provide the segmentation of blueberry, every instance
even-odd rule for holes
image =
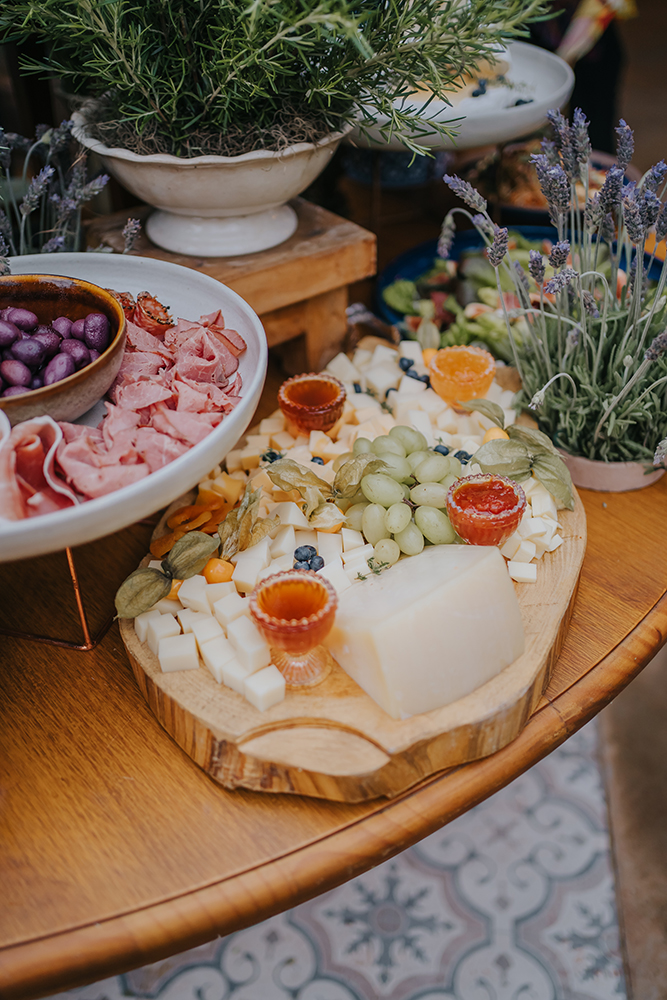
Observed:
[[[314,456],[311,460],[312,463],[320,465],[324,465],[325,464],[323,459],[322,458],[318,456]]]
[[[472,459],[472,455],[464,450],[457,450],[454,456],[463,464],[467,463]]]
[[[412,369],[407,369],[405,375],[415,380],[423,381],[424,377]]]
[[[303,545],[296,548],[294,552],[294,559],[299,562],[300,561],[308,562],[313,556],[317,555],[317,551],[315,547],[311,545]]]
[[[361,384],[357,382],[353,382],[353,386],[355,393],[360,394],[361,394],[363,390],[362,389]]]
[[[429,388],[430,386],[430,376],[427,374],[422,374],[424,375],[420,376],[420,380],[425,383]]]
[[[449,455],[450,449],[444,445],[440,444],[434,447],[434,451],[445,456]]]
[[[400,367],[402,371],[406,372],[414,365],[414,361],[407,357],[401,357],[398,362]]]
[[[280,459],[280,454],[274,450],[270,449],[262,454],[261,459],[269,463],[272,463]]]
[[[310,563],[306,561],[295,561],[293,568],[297,570],[310,570]]]
[[[320,570],[325,565],[324,560],[321,556],[316,555],[311,558],[309,565],[311,570],[316,571]]]

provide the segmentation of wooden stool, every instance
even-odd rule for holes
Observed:
[[[299,218],[298,228],[291,238],[278,246],[262,252],[234,257],[203,258],[172,253],[153,245],[142,231],[133,252],[139,255],[161,259],[189,267],[214,277],[241,295],[259,315],[265,328],[270,348],[305,334],[307,368],[318,372],[342,347],[347,325],[348,285],[375,274],[376,266],[376,238],[374,234],[303,199],[296,199],[292,204]],[[89,246],[108,245],[118,252],[123,250],[122,230],[129,216],[144,219],[150,211],[146,205],[103,217],[88,226],[87,240]]]

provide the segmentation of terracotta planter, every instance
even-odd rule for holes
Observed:
[[[600,492],[621,492],[638,490],[651,485],[658,481],[664,474],[665,470],[660,468],[646,474],[644,464],[637,462],[608,462],[587,459],[581,456],[574,456],[559,449],[560,454],[570,473],[575,486]]]
[[[157,209],[146,222],[146,234],[157,245],[171,251],[196,256],[228,256],[261,251],[281,243],[293,234],[297,225],[296,213],[287,202],[305,190],[323,170],[333,155],[347,129],[330,135],[316,143],[298,143],[278,152],[258,150],[234,157],[212,155],[181,159],[169,154],[140,155],[121,148],[111,148],[87,135],[82,117],[75,113],[73,134],[80,143],[99,155],[106,169],[128,190]]]

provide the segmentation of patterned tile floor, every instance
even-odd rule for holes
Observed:
[[[594,722],[505,789],[400,856],[334,890],[266,922],[166,960],[65,994],[68,1000],[118,1000],[129,997],[151,1000],[613,1000],[626,1000],[615,905],[605,801],[596,756],[597,736]]]

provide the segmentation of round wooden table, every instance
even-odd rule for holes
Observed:
[[[352,805],[303,798],[224,790],[201,772],[156,723],[135,684],[115,625],[93,652],[78,652],[11,639],[2,641],[0,750],[3,860],[0,875],[0,994],[5,999],[43,995],[139,966],[262,920],[334,886],[398,853],[496,791],[552,750],[599,711],[642,669],[667,638],[667,479],[638,493],[613,495],[582,492],[588,519],[588,548],[569,633],[544,698],[520,737],[494,756],[437,775],[396,798]],[[75,603],[68,587],[63,554],[1,567],[2,623],[77,638]],[[151,526],[141,525],[74,551],[93,630],[108,614],[116,587],[145,553]]]

